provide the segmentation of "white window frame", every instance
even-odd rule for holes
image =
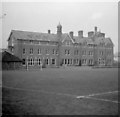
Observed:
[[[34,59],[31,57],[29,60],[29,66],[34,66]]]
[[[40,66],[41,64],[41,60],[42,62],[41,58],[38,58],[37,61],[37,65]]]
[[[49,59],[50,58],[46,58],[45,61],[46,66],[47,65],[49,65]],[[48,63],[48,64],[47,64],[47,63]]]

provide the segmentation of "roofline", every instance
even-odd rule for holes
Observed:
[[[53,42],[57,42],[59,41],[54,41],[41,39],[22,39],[18,38],[17,40],[27,40],[27,41],[31,40],[36,41],[34,40],[40,41],[44,41]]]

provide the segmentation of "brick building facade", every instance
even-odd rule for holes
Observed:
[[[94,31],[92,31],[88,32],[88,36],[86,37],[83,36],[83,31],[78,31],[78,36],[74,36],[74,34],[72,31],[68,33],[62,33],[62,27],[60,23],[57,27],[57,33],[53,35],[49,29],[48,33],[32,32],[24,31],[12,30],[8,39],[8,48],[13,54],[17,56],[21,59],[23,60],[23,66],[30,68],[39,68],[42,66],[40,65],[47,67],[56,67],[65,65],[70,66],[111,66],[113,63],[113,46],[114,46],[110,38],[105,38],[105,33],[101,33],[100,31],[97,31],[97,27],[95,27]]]

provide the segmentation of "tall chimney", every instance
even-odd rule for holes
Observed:
[[[48,30],[48,34],[50,34],[50,32],[52,31]]]
[[[69,34],[72,39],[73,39],[73,31],[70,31]]]
[[[81,30],[79,31],[78,32],[78,37],[83,38],[83,31]]]
[[[95,29],[94,27],[95,30],[95,34],[97,31],[97,27],[95,25]]]

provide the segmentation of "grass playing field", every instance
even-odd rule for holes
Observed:
[[[84,68],[76,68],[72,67],[74,68],[63,68],[55,69],[53,68],[34,71],[3,71],[2,78],[2,84],[3,86],[2,91],[3,101],[2,99],[3,106],[2,110],[3,114],[7,114],[30,115],[117,115],[118,113],[118,72],[117,68],[111,68],[95,69],[83,67]],[[80,98],[76,98],[79,96],[87,96],[89,97]]]

